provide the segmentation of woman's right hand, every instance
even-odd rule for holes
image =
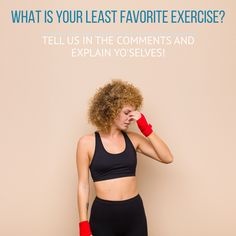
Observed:
[[[89,222],[86,220],[79,222],[79,231],[80,235],[78,236],[92,236],[92,234]]]

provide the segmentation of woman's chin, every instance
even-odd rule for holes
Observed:
[[[126,130],[127,130],[129,126],[127,125],[125,125],[123,129]]]

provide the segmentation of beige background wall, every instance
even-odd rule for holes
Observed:
[[[0,127],[1,158],[0,173],[1,198],[0,205],[0,235],[9,236],[19,235],[30,236],[67,236],[77,235],[78,215],[76,201],[77,178],[75,158],[76,144],[80,136],[94,130],[87,122],[86,117],[88,99],[93,95],[97,88],[113,78],[119,78],[130,81],[140,88],[145,99],[143,111],[155,130],[169,146],[175,158],[173,163],[169,165],[162,164],[142,155],[138,155],[138,164],[137,175],[140,193],[144,201],[148,220],[150,236],[236,236],[235,215],[236,211],[235,170],[236,99],[235,64],[235,2],[230,0],[218,2],[206,1],[183,2],[177,1],[135,1],[135,4],[127,1],[119,1],[97,3],[90,1],[59,1],[51,1],[34,3],[1,1],[0,41],[1,50],[0,103],[1,118]],[[10,20],[10,9],[68,9],[72,8],[95,9],[115,8],[120,9],[212,9],[224,9],[226,13],[224,24],[210,25],[198,25],[194,24],[182,25],[109,25],[51,25],[35,24],[13,25]],[[158,32],[174,34],[190,32],[195,35],[195,46],[172,47],[168,49],[168,55],[164,58],[70,58],[67,47],[43,46],[41,36],[49,32],[60,33],[102,32],[111,34],[117,32],[153,33]],[[91,203],[95,195],[91,180]],[[130,129],[138,131],[134,124]]]

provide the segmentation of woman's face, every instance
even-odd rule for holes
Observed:
[[[121,110],[119,114],[117,116],[114,121],[114,125],[118,128],[122,130],[126,130],[131,122],[130,115],[129,116],[130,112],[131,112],[135,110],[135,107],[129,105],[125,105]]]

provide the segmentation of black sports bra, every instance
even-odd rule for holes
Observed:
[[[136,151],[132,143],[127,134],[123,131],[121,131],[124,137],[126,146],[125,150],[120,153],[115,153],[117,154],[107,152],[104,147],[99,133],[95,130],[95,151],[91,162],[89,167],[91,174],[92,178],[94,182],[104,180],[123,177],[128,176],[135,176],[136,169],[137,163],[137,156]]]

